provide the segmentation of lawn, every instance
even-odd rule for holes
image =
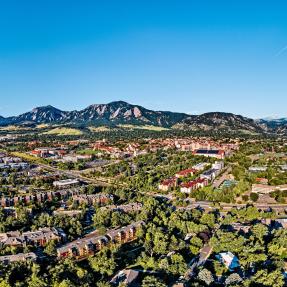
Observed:
[[[64,135],[69,136],[69,135],[73,136],[77,135],[81,135],[84,133],[81,130],[73,128],[59,127],[58,127],[43,133],[45,135],[60,135],[58,136]]]
[[[169,130],[169,129],[162,127],[150,125],[142,125],[144,126],[138,125],[139,126],[135,125],[123,124],[121,125],[119,125],[117,126],[121,128],[132,129],[149,130],[154,131],[164,131]]]

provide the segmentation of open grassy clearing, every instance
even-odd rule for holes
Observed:
[[[67,135],[67,136],[71,135],[75,136],[76,135],[81,135],[84,133],[81,130],[73,128],[59,127],[58,127],[43,133],[45,135],[60,135],[58,136]]]
[[[162,127],[161,127],[149,125],[145,125],[141,126],[139,124],[139,126],[127,124],[121,124],[123,125],[119,125],[117,126],[121,128],[132,129],[139,129],[143,130],[160,131],[165,131],[170,129]]]

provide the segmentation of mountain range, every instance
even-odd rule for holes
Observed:
[[[141,106],[127,103],[123,101],[116,101],[106,104],[97,104],[91,105],[82,110],[67,111],[63,111],[51,106],[38,107],[30,111],[20,115],[5,118],[0,116],[0,126],[15,125],[52,124],[79,125],[107,125],[107,126],[123,124],[144,125],[150,125],[168,128],[202,130],[213,130],[236,131],[240,131],[258,133],[274,133],[287,134],[287,119],[262,119],[256,120],[230,113],[214,112],[206,113],[199,115],[190,115],[182,113],[163,111],[155,111],[147,109]]]

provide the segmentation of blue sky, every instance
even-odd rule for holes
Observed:
[[[224,111],[237,113],[256,118],[268,116],[287,116],[287,1],[252,0],[230,1],[210,0],[187,1],[175,0],[92,1],[54,0],[44,1],[0,0],[0,115],[6,116],[18,114],[29,110],[34,107],[50,104],[64,110],[80,109],[94,103],[105,103],[115,100],[123,100],[157,110],[168,110],[192,113],[201,113],[211,111]]]

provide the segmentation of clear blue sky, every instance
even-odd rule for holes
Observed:
[[[143,0],[120,1],[104,0],[96,1],[30,0],[0,1],[0,114],[4,116],[19,114],[37,106],[50,104],[64,110],[80,109],[94,103],[104,103],[116,100],[123,100],[153,109],[179,111],[190,113],[201,113],[209,111],[225,111],[237,113],[256,118],[266,116],[287,116],[287,1],[253,0],[228,1],[202,0],[193,1]]]

